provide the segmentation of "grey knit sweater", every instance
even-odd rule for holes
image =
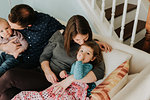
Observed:
[[[59,76],[60,71],[65,70],[69,72],[70,72],[71,66],[76,60],[76,53],[79,47],[79,45],[75,43],[71,44],[70,52],[70,56],[68,56],[64,48],[64,38],[62,34],[58,31],[57,32],[56,31],[50,39],[49,38],[49,42],[48,44],[45,48],[43,52],[40,57],[40,64],[43,61],[49,61],[50,63],[51,70],[55,73],[58,78]],[[97,80],[102,79],[104,76],[105,67],[104,62],[102,62],[98,65],[100,66],[97,66],[92,70],[97,78]]]

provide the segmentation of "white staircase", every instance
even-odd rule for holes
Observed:
[[[124,43],[132,46],[139,41],[144,38],[146,31],[144,28],[139,30],[136,34],[138,28],[142,25],[138,26],[137,26],[140,19],[140,23],[142,21],[146,21],[147,14],[148,10],[148,4],[147,6],[148,1],[142,0],[80,0],[79,1],[87,14],[92,23],[96,28],[97,32],[101,32],[97,34],[100,34],[105,35],[113,38],[117,40],[124,41]],[[127,29],[125,29],[128,23],[129,25],[133,20],[134,24],[132,30],[132,37],[124,40],[124,37],[122,36],[125,36],[124,31],[125,33]],[[122,10],[124,11],[123,14],[116,17],[115,14],[117,10],[116,9],[117,6],[123,4],[124,4],[124,8]],[[132,10],[127,12],[127,7],[133,6],[134,5],[137,7],[133,9]],[[111,20],[106,18],[105,15],[107,15],[110,14],[111,16]],[[120,32],[116,34],[115,30],[119,29],[117,28],[120,28]],[[108,13],[106,12],[108,8],[112,8],[110,12]]]

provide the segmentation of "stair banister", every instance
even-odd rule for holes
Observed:
[[[140,11],[141,0],[138,0],[137,8],[135,17],[134,24],[132,32],[131,42],[130,45],[131,46],[133,47],[136,33],[136,31],[138,20],[139,11]]]
[[[122,43],[123,41],[124,29],[126,16],[127,10],[128,0],[125,0],[124,7],[122,20],[121,27],[120,38],[119,39]]]
[[[95,9],[96,0],[91,0],[92,8]]]
[[[111,28],[110,31],[111,29],[111,37],[114,30],[114,20],[115,14],[116,4],[116,0],[113,0],[112,7],[111,20],[111,26],[110,24]]]
[[[145,38],[143,46],[142,50],[143,49],[145,51],[150,53],[150,6],[149,4],[149,8],[147,16],[146,25],[145,24],[146,31]],[[150,3],[150,0],[149,1]]]
[[[102,6],[101,7],[102,11],[101,18],[101,22],[105,21],[104,20],[105,14],[105,0],[102,0]]]

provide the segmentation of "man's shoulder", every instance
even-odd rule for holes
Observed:
[[[48,14],[40,12],[35,12],[36,14],[37,19],[41,19],[44,20],[49,19],[53,19],[53,17],[52,17]]]

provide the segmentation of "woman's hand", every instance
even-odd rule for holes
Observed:
[[[49,61],[45,61],[41,62],[41,67],[44,72],[45,75],[47,80],[53,84],[54,83],[58,81],[57,77],[56,76],[50,68],[49,63]]]
[[[100,49],[103,51],[107,52],[107,51],[111,52],[112,48],[109,44],[105,43],[106,42],[94,41],[98,44],[99,44]]]
[[[53,84],[54,82],[55,84],[58,80],[58,79],[55,74],[51,71],[49,73],[45,73],[46,79]]]
[[[63,94],[67,87],[68,88],[74,80],[73,75],[70,75],[70,76],[60,82],[53,84],[51,87],[55,89],[52,91],[53,94],[58,95],[58,94],[61,95]]]

